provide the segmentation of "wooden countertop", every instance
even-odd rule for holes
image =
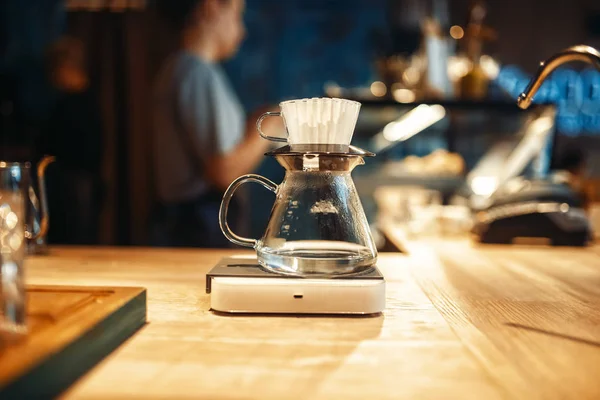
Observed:
[[[387,304],[383,315],[367,318],[231,316],[216,315],[209,311],[209,296],[204,293],[206,272],[227,252],[212,250],[53,248],[49,256],[30,258],[26,264],[29,283],[108,286],[142,286],[148,289],[148,325],[71,387],[64,397],[82,399],[126,398],[131,399],[225,399],[274,398],[347,399],[362,398],[392,399],[599,398],[600,390],[600,248],[576,249],[533,249],[510,247],[478,248],[466,242],[444,242],[410,245],[410,255],[381,254],[379,266],[387,280]]]

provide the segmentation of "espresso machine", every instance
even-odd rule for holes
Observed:
[[[343,99],[313,98],[287,101],[280,104],[281,111],[264,113],[257,122],[258,131],[264,139],[287,143],[282,147],[265,154],[275,158],[286,171],[283,182],[276,184],[263,176],[252,174],[244,175],[233,181],[224,194],[219,217],[221,230],[232,243],[255,249],[256,256],[239,256],[223,260],[208,273],[206,291],[211,294],[211,308],[216,311],[234,313],[366,314],[382,312],[385,305],[385,281],[376,266],[377,252],[367,219],[351,176],[352,170],[374,154],[350,145],[361,103]],[[262,237],[257,239],[241,237],[232,231],[227,221],[228,206],[236,190],[245,183],[257,183],[273,193],[275,198],[267,228]],[[261,129],[261,122],[268,117],[282,117],[288,134],[286,138],[266,136]]]

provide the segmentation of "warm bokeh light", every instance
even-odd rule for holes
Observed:
[[[387,92],[387,88],[385,84],[380,81],[376,81],[371,84],[370,89],[372,94],[377,97],[384,97]]]
[[[404,82],[408,85],[415,85],[417,84],[419,80],[421,75],[419,71],[416,67],[412,66],[407,68],[404,72],[402,76]]]
[[[444,107],[438,104],[432,105],[421,104],[402,116],[398,119],[387,124],[383,130],[383,137],[390,142],[397,141],[402,141],[406,140],[431,126],[445,117],[446,112]]]
[[[450,28],[450,36],[454,39],[458,40],[463,38],[464,36],[464,32],[463,28],[457,25],[455,25]]]
[[[335,82],[329,81],[325,83],[324,88],[326,94],[331,97],[342,97],[342,88]]]
[[[16,225],[18,222],[18,216],[12,211],[8,213],[4,221],[5,224],[8,229],[10,230],[14,229]]]
[[[471,185],[471,189],[474,194],[482,196],[491,196],[495,192],[498,187],[498,178],[494,176],[477,176],[472,178]]]
[[[495,59],[490,56],[486,55],[482,55],[480,59],[480,64],[482,68],[485,72],[489,79],[493,80],[496,79],[500,71],[500,67],[498,63]]]
[[[472,68],[472,64],[467,58],[458,56],[453,56],[448,59],[447,69],[448,75],[453,82],[467,75]]]
[[[15,252],[19,250],[22,244],[23,239],[22,238],[20,234],[15,233],[13,234],[12,234],[8,240],[8,243],[12,250],[12,251],[16,251]]]
[[[415,101],[415,97],[416,97],[414,92],[408,89],[403,88],[399,88],[397,89],[393,89],[392,93],[395,100],[400,103],[410,103]]]

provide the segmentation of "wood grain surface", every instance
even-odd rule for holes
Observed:
[[[493,399],[507,397],[503,382],[498,382],[461,341],[411,277],[409,257],[399,255],[382,255],[379,265],[387,281],[387,307],[382,315],[367,318],[329,317],[236,316],[216,315],[209,311],[209,295],[205,294],[205,274],[220,258],[234,253],[210,250],[52,248],[49,256],[28,259],[27,267],[30,283],[108,286],[142,286],[148,289],[148,324],[73,386],[63,397],[70,399],[288,399],[293,398],[328,399],[437,399],[446,398],[469,399]]]
[[[409,255],[381,255],[379,266],[387,280],[387,302],[384,314],[369,318],[226,316],[209,312],[209,297],[204,293],[205,273],[222,257],[233,253],[209,250],[89,249],[52,248],[51,256],[29,259],[28,274],[32,283],[114,286],[139,286],[148,287],[148,325],[71,388],[64,397],[82,399],[126,398],[131,399],[228,399],[271,398],[350,399],[367,398],[412,399],[566,399],[600,399],[600,247],[579,249],[508,246],[477,246],[465,241],[434,240],[405,244]]]
[[[600,291],[600,248],[563,248],[477,245],[466,241],[436,241],[409,245],[412,275],[447,321],[460,339],[496,383],[503,388],[505,397],[535,399],[600,399]]]
[[[143,325],[146,319],[146,294],[144,288],[129,288],[54,286],[27,286],[27,319],[29,332],[25,337],[0,347],[0,398],[52,398],[64,390]]]

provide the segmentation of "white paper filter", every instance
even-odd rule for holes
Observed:
[[[288,133],[288,144],[335,144],[350,145],[361,104],[352,100],[328,98],[311,98],[287,101],[280,104],[283,117],[285,121]]]

